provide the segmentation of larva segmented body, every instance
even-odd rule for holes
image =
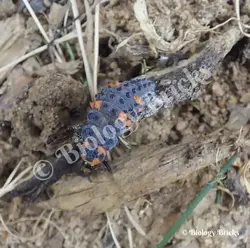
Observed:
[[[82,159],[93,165],[99,164],[106,160],[107,151],[111,151],[118,143],[118,138],[126,132],[146,114],[148,105],[155,95],[155,83],[150,80],[145,80],[137,80],[127,81],[123,83],[110,83],[108,88],[106,88],[96,95],[96,101],[91,103],[91,109],[88,113],[87,118],[87,124],[82,127],[81,136],[83,150],[82,153]]]

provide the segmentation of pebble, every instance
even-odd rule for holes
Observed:
[[[211,111],[211,112],[213,115],[217,115],[219,113],[220,109],[219,108],[215,106]]]
[[[250,93],[248,93],[244,94],[241,98],[240,101],[245,104],[250,103]]]
[[[82,231],[82,229],[78,226],[77,225],[74,229],[74,231],[76,234],[80,234]]]
[[[36,246],[38,247],[42,247],[43,243],[44,242],[40,239],[42,238],[38,238],[35,243]]]
[[[221,96],[220,97],[224,95],[225,93],[221,85],[217,82],[215,82],[212,87],[212,89],[213,93],[217,96]]]
[[[110,68],[113,69],[113,70],[118,68],[118,64],[116,62],[112,62],[110,65]]]
[[[183,120],[182,120],[178,121],[178,123],[176,125],[176,130],[181,131],[185,129],[188,125],[188,122]]]

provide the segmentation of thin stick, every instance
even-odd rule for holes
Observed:
[[[6,70],[11,69],[9,68],[13,67],[22,62],[30,57],[31,57],[44,51],[48,48],[48,45],[44,45],[32,51],[31,52],[24,55],[16,60],[13,61],[1,68],[0,69],[0,73],[4,72]],[[75,31],[72,32],[60,38],[55,40],[54,42],[55,44],[59,44],[66,41],[73,39],[78,37],[78,36]],[[83,36],[85,35],[83,34],[82,34]]]
[[[130,212],[127,206],[124,206],[124,210],[125,210],[127,216],[131,223],[140,234],[145,237],[146,235],[146,233],[145,232],[139,224],[134,218]]]
[[[93,28],[94,24],[93,16],[90,10],[90,5],[88,0],[84,0],[85,10],[87,18],[86,23],[85,33],[86,35],[86,44],[85,42],[87,56],[89,60],[89,64],[91,68],[91,71],[93,71],[93,55],[94,41],[93,43],[94,32]]]
[[[76,29],[81,52],[82,54],[84,65],[87,79],[90,92],[92,100],[94,100],[94,96],[93,83],[92,75],[89,64],[85,49],[83,40],[82,35],[81,24],[79,19],[76,19],[75,22]],[[70,0],[72,5],[72,9],[74,17],[75,18],[79,16],[79,13],[77,5],[76,0]]]
[[[94,84],[94,94],[97,94],[97,81],[98,67],[99,49],[99,21],[100,9],[100,5],[99,3],[96,7],[95,12],[95,27],[94,44],[94,63],[93,68],[94,68],[93,72],[94,74],[93,78]]]
[[[133,244],[133,239],[132,232],[130,227],[127,227],[128,238],[129,242],[129,248],[133,248],[134,247]]]
[[[7,232],[12,236],[18,239],[19,240],[26,242],[24,241],[30,241],[34,240],[43,235],[47,228],[49,224],[49,222],[53,213],[54,213],[54,211],[53,209],[46,219],[44,224],[43,226],[43,230],[37,234],[33,236],[29,237],[21,236],[15,235],[17,234],[12,233],[5,223],[3,219],[1,213],[0,216],[0,222],[1,222],[3,226],[6,231]]]
[[[27,180],[27,176],[26,178],[23,178],[24,175],[28,173],[31,169],[32,167],[30,166],[23,171],[15,178],[14,178],[18,170],[21,165],[23,160],[21,160],[12,172],[6,181],[2,188],[0,188],[0,198],[12,190],[18,185],[24,181]]]
[[[121,248],[121,247],[118,240],[117,239],[113,229],[112,226],[108,213],[106,213],[108,225],[110,230],[111,235],[115,244],[117,248]]]
[[[235,2],[235,9],[238,22],[238,25],[241,32],[243,34],[247,37],[250,38],[250,34],[245,32],[243,29],[243,26],[246,28],[250,28],[250,26],[245,24],[243,25],[242,24],[240,14],[240,2],[241,1],[237,0]]]
[[[92,10],[96,8],[95,7],[99,4],[106,3],[104,2],[108,2],[111,0],[97,0],[99,1],[95,1],[90,7],[90,11],[94,11]],[[87,14],[86,13],[82,15],[80,19],[82,21],[85,17],[86,19]],[[83,28],[83,25],[82,26]]]
[[[54,222],[45,217],[40,217],[40,216],[38,217],[22,218],[15,221],[11,221],[6,223],[9,225],[13,225],[17,223],[24,222],[33,221],[37,221],[38,218],[42,219],[40,220],[48,221],[49,224],[57,229],[64,238],[65,240],[70,241],[66,235],[60,227]]]
[[[50,40],[44,29],[41,24],[29,3],[28,0],[23,0],[24,3],[30,14],[34,20],[39,30],[46,41],[48,43],[50,43]],[[53,52],[54,52],[57,59],[59,63],[62,63],[63,61],[58,53],[55,49],[56,48],[53,48]]]
[[[3,187],[4,188],[5,187],[11,182],[15,175],[17,171],[21,165],[23,161],[22,159],[21,159],[17,166],[15,168],[11,173],[7,180],[6,181]]]

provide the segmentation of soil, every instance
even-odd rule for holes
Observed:
[[[84,121],[86,110],[90,99],[87,87],[80,82],[81,71],[69,76],[57,71],[41,77],[34,76],[33,72],[45,65],[52,63],[49,51],[46,51],[18,65],[5,76],[0,88],[1,119],[10,120],[13,128],[4,127],[0,128],[0,181],[2,185],[9,174],[21,159],[25,158],[25,166],[53,153],[60,142],[60,133],[69,126]],[[231,111],[250,103],[249,79],[250,43],[245,37],[230,52],[214,74],[210,84],[204,89],[201,96],[196,101],[186,101],[170,109],[160,111],[157,115],[149,118],[141,122],[137,131],[126,139],[133,146],[139,146],[157,140],[164,141],[170,145],[185,141],[194,136],[209,134],[227,125]],[[16,199],[13,203],[0,202],[0,212],[7,225],[13,233],[29,238],[17,238],[7,233],[4,226],[0,224],[0,232],[2,236],[0,240],[1,247],[16,247],[21,248],[34,247],[69,248],[116,247],[107,223],[107,215],[103,214],[95,217],[83,218],[78,213],[52,210],[55,212],[43,211],[35,206],[26,207]],[[124,209],[117,209],[108,213],[113,229],[121,247],[137,247],[141,248],[154,247],[186,208],[192,200],[216,173],[216,167],[211,167],[188,176],[183,180],[127,205],[129,210],[146,234],[142,235],[131,223]],[[134,14],[133,7],[134,1],[127,0],[121,1],[112,0],[105,4],[100,13],[100,68],[98,78],[99,90],[107,85],[107,81],[126,80],[140,74],[145,67],[144,62],[151,64],[159,56],[167,55],[148,43]],[[200,203],[193,214],[175,235],[168,247],[188,248],[231,247],[247,247],[250,224],[248,219],[250,210],[248,201],[238,201],[230,211],[220,208],[215,203],[216,193],[214,190]],[[184,39],[195,39],[181,50],[191,53],[213,34],[197,32],[207,26],[213,27],[235,15],[233,7],[229,2],[222,0],[209,1],[205,0],[162,1],[152,1],[146,0],[150,19],[154,23],[157,33],[166,41],[173,45],[173,51],[182,44]],[[39,46],[42,39],[38,30],[31,25],[32,21],[27,13],[20,12],[24,19],[27,34],[33,36],[31,50]],[[17,14],[14,3],[8,6],[4,0],[0,0],[0,4],[6,4],[2,12],[0,6],[0,23]],[[77,40],[69,41],[75,52],[79,52]],[[129,36],[128,42],[116,51],[117,46]],[[48,15],[51,7],[42,4],[43,11]],[[40,21],[48,28],[43,14],[38,14]],[[48,139],[56,134],[56,142],[48,145]],[[129,246],[130,232],[132,236],[133,246]],[[214,236],[208,235],[205,231],[214,231]],[[225,231],[238,232],[237,237]],[[229,23],[219,30],[227,30]],[[232,181],[237,175],[236,171],[232,176]],[[65,1],[54,1],[63,5]],[[77,0],[80,5],[84,6],[81,0]],[[46,223],[46,218],[50,218],[50,222]],[[198,235],[195,231],[204,232]],[[43,231],[45,223],[48,227]],[[70,58],[65,51],[65,57]]]

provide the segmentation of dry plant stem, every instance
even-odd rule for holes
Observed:
[[[90,10],[90,5],[88,0],[84,0],[84,2],[86,13],[87,18],[86,23],[85,33],[86,41],[86,48],[87,58],[88,56],[90,66],[92,71],[93,71],[93,52],[94,44],[93,40],[94,34],[94,23],[93,16]]]
[[[106,214],[107,220],[111,235],[117,248],[121,248],[121,247],[118,240],[117,239],[114,231],[112,227],[112,222],[111,224],[110,218],[107,212]]]
[[[42,26],[36,15],[33,10],[28,0],[23,0],[24,3],[30,14],[34,20],[36,24],[47,43],[51,42],[50,41],[49,37],[48,36]],[[63,62],[63,61],[60,56],[58,52],[57,52],[55,48],[53,48],[53,51],[59,63]]]
[[[131,223],[137,231],[138,232],[143,236],[145,237],[146,235],[145,231],[143,229],[139,224],[134,218],[130,212],[127,206],[124,206],[124,209],[127,216]]]
[[[98,67],[99,49],[99,18],[100,6],[99,3],[96,7],[95,12],[95,27],[94,44],[94,64],[93,68],[94,68],[93,72],[94,88],[94,93],[97,94],[97,81]]]
[[[245,24],[242,24],[241,20],[240,11],[240,2],[241,1],[237,0],[235,2],[235,9],[238,22],[238,25],[240,30],[242,34],[249,38],[250,38],[250,34],[245,32],[243,29],[243,25],[246,28],[250,29],[250,26]]]
[[[8,234],[15,238],[24,242],[30,241],[34,241],[35,240],[41,236],[43,235],[47,228],[49,224],[50,219],[54,212],[54,210],[51,210],[51,211],[43,226],[43,230],[41,231],[37,234],[33,236],[29,237],[24,236],[20,235],[20,236],[15,234],[9,230],[9,229],[3,219],[1,215],[0,213],[0,221],[2,224],[4,228]]]
[[[210,79],[214,71],[218,68],[218,64],[223,60],[226,55],[232,48],[239,39],[243,36],[237,27],[231,27],[228,31],[220,35],[215,37],[209,41],[202,51],[189,59],[180,63],[177,67],[164,69],[160,71],[153,71],[139,77],[140,78],[144,78],[151,79],[156,81],[156,91],[159,98],[162,98],[162,93],[166,93],[166,95],[172,100],[167,102],[166,103],[166,99],[163,99],[166,108],[172,106],[178,102],[190,99],[194,99],[198,97],[198,94],[202,88],[206,86],[210,82],[205,80],[199,80],[203,75],[210,77],[207,79]],[[177,92],[173,90],[178,90],[178,94],[175,93]],[[184,88],[185,90],[181,89]]]
[[[31,217],[27,218],[23,218],[19,219],[16,221],[12,221],[5,223],[4,221],[5,226],[4,230],[8,229],[7,224],[8,226],[12,226],[14,225],[22,222],[26,222],[37,221],[39,219],[43,220],[44,221],[48,222],[48,224],[56,228],[59,232],[64,238],[66,240],[68,240],[68,238],[61,228],[58,225],[48,218],[42,217]],[[17,236],[18,240],[21,236]],[[2,229],[1,230],[2,232]]]
[[[86,53],[82,36],[82,32],[80,20],[78,19],[76,19],[75,22],[76,30],[78,35],[78,39],[82,55],[85,69],[86,76],[88,83],[89,88],[91,95],[92,100],[94,100],[93,80],[93,78],[89,63]],[[76,18],[79,16],[79,12],[77,6],[76,0],[71,0],[73,14],[74,16],[74,18]]]
[[[94,2],[90,7],[90,11],[93,11],[96,7],[98,5],[108,2],[110,2],[110,0],[95,0]],[[80,19],[81,19],[81,22],[85,17],[86,19],[86,13],[82,15]]]
[[[14,61],[8,64],[1,68],[0,69],[0,73],[1,73],[10,68],[17,65],[18,64],[22,62],[30,57],[31,57],[44,51],[47,49],[48,49],[48,45],[44,45],[28,53]],[[74,31],[60,38],[55,40],[54,43],[55,44],[59,44],[66,41],[73,39],[78,37],[78,36],[75,31]],[[85,35],[83,34],[82,34],[83,36]]]
[[[220,148],[220,153],[217,157],[219,161],[231,155],[231,150],[235,140],[228,138],[222,145],[218,139],[218,132],[213,136],[206,139],[195,140],[194,142],[167,147],[167,145],[157,143],[144,146],[132,151],[130,155],[125,155],[118,160],[112,167],[114,171],[113,174],[105,173],[93,178],[91,182],[78,177],[73,178],[69,181],[65,181],[61,184],[52,186],[55,192],[55,198],[48,201],[38,204],[45,208],[54,208],[66,210],[76,210],[87,216],[91,214],[94,215],[119,207],[124,204],[168,185],[198,170],[215,163],[217,152]]]

